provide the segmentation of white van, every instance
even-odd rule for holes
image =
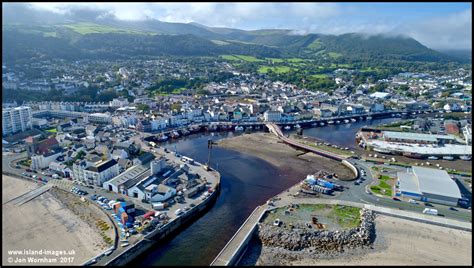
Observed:
[[[426,207],[423,211],[424,214],[433,215],[437,216],[438,214],[438,213],[437,209],[427,208]]]

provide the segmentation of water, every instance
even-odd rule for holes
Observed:
[[[339,146],[348,147],[356,147],[355,140],[355,135],[360,128],[366,126],[373,126],[383,124],[387,124],[396,121],[400,120],[400,118],[386,118],[382,119],[376,119],[361,121],[351,122],[347,124],[344,123],[328,125],[323,127],[316,127],[308,129],[303,129],[303,135],[306,136],[320,139],[325,141]],[[285,131],[285,132],[294,134],[297,131],[292,130],[290,131]]]
[[[211,165],[221,173],[221,192],[212,208],[206,213],[171,239],[156,243],[151,250],[138,257],[133,263],[137,265],[209,265],[245,220],[255,207],[264,203],[270,198],[300,181],[300,178],[291,174],[280,172],[269,164],[257,158],[229,150],[224,149],[214,146],[212,150]],[[388,118],[329,126],[304,129],[303,135],[319,138],[341,146],[355,146],[355,134],[361,126],[393,122],[397,118]],[[212,136],[207,134],[203,135],[199,134],[189,136],[179,140],[165,145],[168,149],[190,157],[202,163],[208,162],[207,140],[211,137],[215,142],[233,133],[225,133]]]

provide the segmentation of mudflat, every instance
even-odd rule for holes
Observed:
[[[80,265],[104,251],[106,247],[100,234],[92,228],[77,215],[65,207],[63,203],[52,195],[51,190],[40,195],[20,206],[13,202],[4,203],[36,187],[35,183],[13,177],[2,175],[2,182],[3,186],[2,193],[3,197],[2,210],[2,265]],[[29,250],[47,250],[52,252],[45,254],[12,254],[12,250],[20,251]],[[55,259],[56,263],[43,262],[42,258]],[[15,259],[20,259],[19,264],[11,261]],[[62,250],[67,254],[61,254],[57,252]]]
[[[275,166],[284,172],[288,172],[299,176],[303,179],[307,175],[322,170],[332,173],[336,173],[341,179],[351,179],[353,176],[352,172],[345,166],[339,162],[311,153],[307,153],[296,149],[282,142],[274,135],[270,133],[253,133],[227,138],[219,141],[218,146],[258,157]]]

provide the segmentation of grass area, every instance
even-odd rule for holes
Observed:
[[[325,74],[314,74],[310,76],[313,78],[319,79],[323,79],[329,77]]]
[[[52,128],[47,130],[46,131],[46,132],[55,133],[57,133],[57,129],[56,128]]]
[[[342,57],[342,54],[340,53],[333,52],[329,52],[328,55],[330,57],[333,59],[336,59]]]
[[[259,73],[266,73],[270,70],[275,73],[286,73],[291,71],[292,69],[290,67],[286,66],[277,66],[273,67],[269,66],[261,66],[258,70]]]
[[[396,179],[388,176],[386,175],[380,175],[379,177],[379,181],[378,185],[372,186],[370,188],[371,191],[377,194],[386,196],[391,197],[392,197],[393,192],[392,190],[395,183]]]
[[[314,40],[311,44],[310,43],[307,47],[311,49],[317,50],[322,48],[323,47],[322,42],[318,39]]]
[[[360,225],[360,208],[345,206],[337,205],[333,207],[332,211],[329,215],[329,217],[334,217],[337,221],[340,226],[346,228],[354,228]]]
[[[228,60],[235,61],[239,61],[256,62],[262,62],[265,60],[258,59],[252,56],[240,55],[220,55],[223,59]]]
[[[114,33],[135,34],[154,34],[156,33],[151,33],[132,30],[124,29],[103,25],[96,24],[92,23],[77,23],[75,24],[68,24],[63,26],[67,28],[68,28],[78,33],[83,35],[87,34],[100,33]]]
[[[265,59],[274,63],[282,63],[286,60],[279,58],[267,58]]]
[[[231,55],[220,55],[220,58],[221,56],[224,60],[235,61],[240,61],[241,59],[235,56]]]
[[[218,45],[228,45],[229,43],[224,41],[218,40],[212,40],[210,41]]]

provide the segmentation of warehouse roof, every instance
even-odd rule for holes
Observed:
[[[419,140],[436,142],[439,139],[444,139],[455,140],[455,138],[451,136],[447,135],[440,135],[426,134],[418,133],[400,132],[388,131],[384,131],[383,133],[386,138],[398,139],[407,140]]]
[[[462,198],[459,188],[454,180],[452,180],[448,173],[444,170],[439,170],[437,169],[413,166],[413,173],[418,179],[420,187],[421,192],[451,197],[456,198]]]
[[[401,172],[397,172],[397,176],[400,183],[399,182],[399,187],[400,191],[405,192],[415,193],[420,195],[422,194],[419,189],[418,179],[412,174],[411,173]]]

